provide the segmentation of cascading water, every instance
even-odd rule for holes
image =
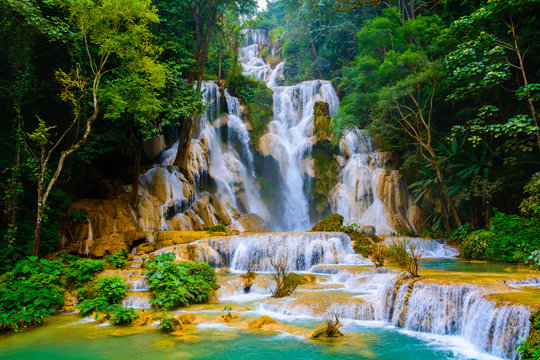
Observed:
[[[388,235],[399,233],[398,229],[414,228],[414,218],[416,208],[409,197],[406,185],[404,180],[397,170],[392,170],[392,153],[376,152],[372,143],[371,135],[365,131],[354,129],[346,133],[341,142],[340,149],[343,155],[341,159],[342,169],[339,175],[338,183],[332,190],[329,195],[332,212],[344,216],[344,225],[356,224],[360,226],[372,227],[377,234]]]
[[[273,118],[268,127],[268,132],[260,138],[259,151],[265,156],[271,156],[277,161],[282,179],[282,187],[279,192],[281,209],[279,219],[273,219],[272,225],[274,229],[282,231],[308,230],[311,226],[308,200],[305,193],[305,180],[304,176],[306,171],[305,159],[311,157],[311,150],[314,142],[313,131],[314,125],[313,108],[316,101],[323,101],[329,104],[330,117],[334,115],[337,111],[339,100],[335,91],[329,81],[317,80],[303,82],[294,86],[275,86],[276,80],[283,66],[283,62],[273,68],[260,57],[259,47],[269,46],[267,36],[258,31],[251,31],[246,34],[246,46],[240,50],[240,58],[245,74],[253,76],[266,82],[273,92]]]

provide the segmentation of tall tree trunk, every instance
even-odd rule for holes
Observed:
[[[202,38],[202,45],[197,45],[197,47],[200,51],[196,68],[197,75],[196,92],[201,92],[202,80],[205,66],[207,61],[210,38],[216,23],[217,7],[218,1],[214,0],[210,2],[209,12],[205,30],[204,38],[203,39],[200,23],[200,14],[197,12],[198,8],[194,8],[193,13],[196,18],[197,38],[199,43]],[[188,173],[187,164],[191,139],[193,135],[193,125],[198,117],[194,114],[190,119],[185,119],[182,124],[180,133],[178,149],[174,163],[178,166],[181,172],[185,175]]]
[[[524,62],[524,54],[521,53],[518,42],[518,38],[515,26],[512,17],[510,17],[510,23],[505,23],[510,29],[512,33],[513,45],[513,49],[518,57],[519,65],[510,64],[518,69],[519,69],[521,73],[524,86],[528,86],[529,84],[525,69]],[[528,106],[530,110],[534,125],[538,128],[538,124],[537,115],[534,103],[531,98],[530,92],[527,88],[526,93]],[[540,151],[540,130],[537,130],[536,131],[537,145]]]
[[[40,176],[38,181],[37,194],[37,207],[36,224],[34,233],[34,237],[33,256],[39,256],[40,243],[42,232],[43,221],[45,206],[45,201],[44,190],[46,171],[46,150],[44,145],[41,146],[40,169]]]

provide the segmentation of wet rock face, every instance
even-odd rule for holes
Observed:
[[[64,225],[62,240],[59,247],[62,250],[81,255],[99,257],[129,249],[133,242],[145,238],[146,234],[138,231],[135,219],[129,208],[128,202],[120,199],[98,200],[83,199],[76,202],[69,208],[68,214],[72,214]]]
[[[264,221],[265,220],[255,214],[251,213],[251,214],[242,215],[238,220],[242,226],[244,230],[244,231],[253,232],[267,232],[270,230],[265,226],[263,225]]]

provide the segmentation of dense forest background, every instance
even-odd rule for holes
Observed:
[[[222,82],[244,99],[254,115],[268,113],[268,103],[260,102],[266,88],[241,74],[237,51],[243,40],[242,28],[266,29],[276,45],[276,53],[266,55],[268,62],[285,60],[283,85],[316,78],[332,80],[342,101],[333,125],[336,140],[353,125],[371,131],[379,148],[396,152],[415,199],[428,216],[426,236],[464,236],[473,230],[503,231],[515,237],[524,229],[531,229],[519,240],[525,244],[538,241],[540,208],[540,133],[538,118],[540,46],[538,42],[540,2],[532,0],[448,1],[275,0],[261,13],[257,13],[254,0],[86,0],[9,0],[1,2],[0,43],[4,55],[0,59],[0,123],[1,263],[7,265],[28,254],[45,254],[56,249],[63,219],[81,214],[65,214],[70,204],[79,197],[106,198],[113,188],[129,184],[137,190],[139,173],[151,162],[141,151],[141,143],[163,133],[167,139],[181,140],[176,165],[185,166],[186,156],[185,139],[190,139],[193,119],[202,112],[201,81],[206,78]],[[496,259],[510,261],[525,261],[531,249],[528,245]],[[477,251],[487,233],[478,233],[470,252]],[[133,191],[133,202],[137,202],[137,191]]]

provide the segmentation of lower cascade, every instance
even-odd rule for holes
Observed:
[[[353,252],[351,238],[344,233],[292,232],[210,237],[187,244],[176,245],[161,249],[155,253],[173,252],[179,260],[191,259],[207,262],[213,266],[227,268],[234,273],[242,273],[247,269],[264,273],[272,273],[271,259],[277,256],[286,258],[290,270],[326,277],[316,297],[309,296],[309,291],[299,291],[292,299],[272,300],[266,283],[255,284],[249,294],[244,293],[240,280],[230,280],[228,284],[233,287],[220,289],[218,295],[222,301],[243,302],[257,300],[257,309],[272,316],[318,316],[321,302],[336,309],[342,319],[383,322],[413,332],[459,337],[481,350],[498,357],[514,359],[518,357],[516,347],[528,335],[531,308],[488,299],[489,290],[471,284],[449,283],[410,278],[395,270],[367,267],[372,262]],[[423,257],[433,261],[437,258],[451,258],[457,255],[457,250],[438,241],[410,238],[411,243],[424,250]],[[536,284],[537,279],[523,281]],[[386,242],[393,240],[390,236]]]

